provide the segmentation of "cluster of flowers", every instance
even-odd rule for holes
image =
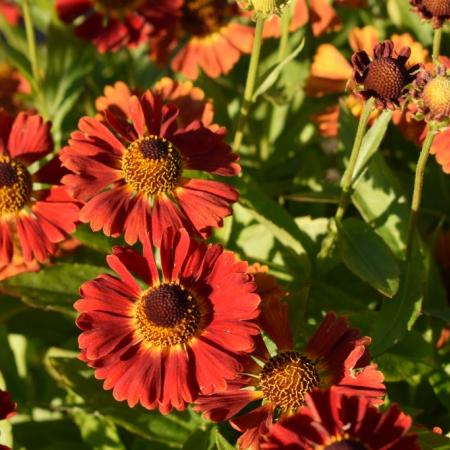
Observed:
[[[226,130],[214,123],[214,109],[199,87],[165,78],[148,91],[137,92],[120,82],[106,88],[105,95],[97,100],[97,117],[83,117],[66,146],[55,156],[49,124],[35,113],[20,112],[14,117],[0,110],[0,267],[44,261],[58,251],[58,244],[74,231],[78,222],[90,223],[91,229],[113,237],[123,236],[128,246],[114,247],[106,262],[116,275],[104,274],[80,286],[81,298],[77,302],[80,356],[118,400],[167,413],[190,406],[215,422],[228,421],[241,433],[239,448],[358,449],[418,450],[417,435],[409,433],[411,419],[394,406],[383,412],[377,409],[386,393],[382,374],[372,362],[368,349],[371,339],[362,335],[343,318],[329,312],[302,350],[295,346],[289,324],[285,293],[261,265],[250,265],[216,245],[203,242],[230,214],[239,194],[232,186],[213,178],[239,175],[238,157],[226,142]],[[212,76],[228,72],[241,53],[251,51],[252,29],[238,22],[241,13],[226,1],[188,0],[147,1],[57,0],[56,6],[62,20],[76,23],[76,33],[94,42],[101,52],[158,40],[165,44],[149,46],[167,51],[151,53],[160,62],[188,35],[188,43],[174,56],[171,67],[195,79],[199,67]],[[415,114],[428,119],[428,126],[444,127],[450,112],[450,80],[445,67],[436,64],[431,71],[407,65],[411,50],[405,47],[395,52],[392,40],[375,45],[372,59],[361,49],[352,56],[356,94],[363,98],[375,97],[378,108],[395,108],[408,99],[414,99]],[[338,25],[332,8],[312,1],[321,13],[317,34],[322,20]],[[306,3],[298,0],[292,26],[300,26],[307,18]],[[425,16],[437,2],[415,1],[415,5]],[[15,409],[6,395],[0,419]],[[446,10],[436,21],[437,25],[450,15]],[[274,22],[268,23],[267,34],[273,33]],[[141,242],[142,252],[129,246]]]

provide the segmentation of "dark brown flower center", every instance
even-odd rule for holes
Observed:
[[[434,16],[449,16],[450,14],[450,0],[423,0],[422,2],[424,7],[426,7],[429,12]]]
[[[152,287],[143,293],[136,304],[135,321],[136,319],[136,330],[143,339],[153,346],[172,346],[186,342],[198,332],[201,327],[203,315],[199,303],[191,294],[191,293],[178,284],[166,283],[156,287]]]
[[[437,117],[446,118],[450,116],[450,78],[446,76],[437,76],[428,82],[424,88],[423,93],[423,97],[424,105],[430,110],[432,117]]]
[[[27,169],[22,163],[7,156],[0,156],[0,217],[3,216],[20,211],[30,199],[32,191],[32,182],[31,177]]]
[[[126,12],[131,11],[139,6],[144,0],[94,0],[96,7],[104,13],[108,15],[120,15]]]
[[[338,441],[324,447],[324,450],[368,450],[368,447],[357,441],[350,439],[343,439],[345,440]]]
[[[408,74],[404,66],[392,58],[388,57],[383,57],[385,58],[376,59],[371,62],[369,66],[367,75],[364,81],[364,86],[365,90],[376,92],[376,95],[385,100],[397,100],[402,94],[408,78]]]
[[[306,394],[319,385],[319,375],[314,363],[304,356],[297,352],[286,352],[275,356],[266,363],[262,371],[260,378],[260,387],[266,400],[270,401],[284,412],[289,413],[293,413],[304,404]]]
[[[150,135],[135,141],[129,146],[124,155],[122,161],[122,171],[124,179],[134,191],[143,193],[149,195],[156,195],[173,191],[178,185],[182,172],[182,159],[180,154],[173,144],[161,137]]]
[[[228,23],[231,13],[231,7],[227,0],[186,0],[182,9],[182,25],[184,30],[189,34],[193,36],[203,37],[214,33],[220,30],[221,27]]]

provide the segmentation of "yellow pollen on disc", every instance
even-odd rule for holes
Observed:
[[[283,413],[293,413],[305,404],[305,394],[309,392],[315,387],[319,386],[319,375],[314,363],[304,356],[297,352],[286,352],[277,355],[270,359],[265,365],[260,376],[260,381],[259,386],[263,393],[265,400],[269,401],[281,409]]]
[[[425,105],[431,112],[432,116],[446,118],[450,115],[450,78],[446,76],[437,76],[426,84],[423,91],[423,100]]]
[[[0,156],[0,217],[2,217],[19,212],[27,203],[30,199],[32,191],[32,182],[31,177],[27,169],[22,163],[7,156]]]
[[[203,316],[200,305],[194,297],[184,288],[181,285],[173,283],[165,283],[158,286],[149,288],[140,297],[135,306],[135,325],[137,334],[148,344],[153,347],[167,347],[176,345],[186,343],[201,330]]]
[[[139,139],[133,142],[125,152],[122,161],[122,170],[123,176],[128,185],[136,192],[140,192],[149,195],[154,195],[171,192],[178,186],[182,171],[182,159],[180,154],[173,144],[161,137],[151,135]]]

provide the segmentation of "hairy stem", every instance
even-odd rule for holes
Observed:
[[[442,27],[435,29],[434,33],[433,44],[433,51],[432,55],[434,61],[436,58],[437,60],[440,55],[441,44],[442,40]]]

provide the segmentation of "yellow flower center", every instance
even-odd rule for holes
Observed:
[[[423,91],[423,100],[426,107],[428,107],[433,117],[434,116],[443,117],[447,118],[450,114],[450,78],[446,76],[437,76],[426,84]]]
[[[184,30],[189,34],[194,36],[203,37],[214,33],[220,30],[220,28],[228,22],[231,15],[231,7],[227,0],[186,0],[182,8],[182,25]]]
[[[156,195],[173,191],[178,184],[182,173],[182,159],[180,154],[173,144],[161,137],[150,135],[135,141],[129,146],[124,155],[122,161],[122,170],[124,179],[134,191],[144,193],[148,195]]]
[[[142,294],[135,307],[135,316],[136,330],[139,336],[152,346],[165,347],[186,343],[200,331],[203,327],[205,318],[207,315],[204,306],[188,291],[178,284],[170,283],[165,283],[159,286],[150,288]]]
[[[291,0],[251,0],[251,4],[256,15],[264,17],[269,17],[275,14],[280,15],[283,9]]]
[[[423,0],[422,2],[423,4],[433,16],[445,16],[450,15],[450,0]]]
[[[319,385],[319,375],[314,363],[304,356],[297,352],[286,352],[277,355],[269,360],[265,365],[260,376],[260,387],[263,393],[265,399],[281,409],[285,413],[293,413],[304,404],[306,394]]]
[[[367,76],[364,82],[364,88],[375,92],[380,98],[388,100],[397,100],[401,95],[406,84],[407,74],[406,69],[395,60],[391,58],[387,57],[373,60],[369,66]]]
[[[20,211],[30,199],[32,191],[32,179],[27,169],[22,163],[7,156],[0,156],[0,217],[2,217]]]

